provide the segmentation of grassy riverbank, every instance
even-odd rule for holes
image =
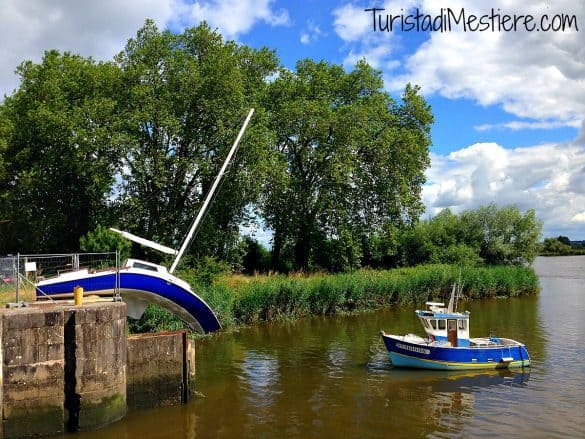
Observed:
[[[251,277],[234,275],[221,277],[207,287],[194,285],[196,291],[215,311],[224,327],[295,318],[313,315],[328,315],[358,311],[396,305],[422,304],[428,300],[446,300],[455,281],[460,281],[463,287],[463,294],[466,299],[472,299],[501,296],[510,297],[537,293],[538,289],[538,279],[533,269],[513,266],[476,268],[463,268],[447,265],[424,265],[415,267],[381,271],[373,270],[362,270],[351,273],[329,274],[257,276]],[[163,310],[150,307],[142,320],[133,324],[133,330],[139,331],[176,329],[182,324]],[[196,278],[191,273],[184,273],[180,276],[189,281]]]

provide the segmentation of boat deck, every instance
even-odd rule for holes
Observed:
[[[494,348],[503,347],[522,346],[522,343],[511,339],[491,337],[486,337],[482,338],[469,338],[469,346],[463,346],[466,348]],[[401,336],[391,335],[390,336],[405,342],[411,343],[423,346],[440,347],[452,347],[451,342],[440,340],[433,341],[428,338],[424,338],[415,334],[406,334],[408,335]],[[382,335],[388,335],[390,334],[386,334],[382,331]]]

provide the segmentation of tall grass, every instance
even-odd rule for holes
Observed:
[[[362,270],[344,274],[278,275],[249,277],[235,276],[224,276],[209,285],[193,285],[194,289],[214,310],[224,327],[270,321],[291,319],[312,315],[330,315],[396,305],[422,304],[428,300],[447,300],[454,282],[461,283],[464,298],[472,299],[501,296],[510,297],[535,293],[539,290],[538,279],[533,269],[513,266],[477,268],[466,267],[462,268],[450,265],[423,265],[414,267],[382,271],[374,270]],[[159,330],[177,326],[174,318],[165,318],[159,313],[149,317],[148,308],[146,318],[159,323]],[[188,275],[182,277],[191,280]]]
[[[532,268],[516,267],[460,268],[448,265],[426,265],[414,267],[383,271],[363,270],[351,273],[325,275],[325,274],[289,277],[283,276],[258,277],[247,283],[240,283],[234,290],[231,321],[244,324],[310,315],[330,315],[335,313],[378,308],[391,305],[406,305],[420,303],[433,299],[447,300],[454,282],[461,282],[464,298],[477,298],[501,296],[509,297],[536,293],[538,289],[538,279]]]

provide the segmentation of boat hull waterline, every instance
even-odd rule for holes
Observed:
[[[443,346],[439,343],[420,338],[416,341],[411,341],[408,336],[396,336],[382,332],[382,337],[390,357],[393,366],[400,367],[441,370],[468,370],[491,369],[504,369],[518,367],[530,367],[530,357],[524,344],[508,339],[500,339],[496,342],[491,342],[492,346],[481,346],[459,347]]]

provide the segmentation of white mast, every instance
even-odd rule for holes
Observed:
[[[197,216],[184,240],[178,253],[169,271],[172,274],[175,270],[189,244],[192,239],[195,232],[200,223],[207,208],[215,192],[238,145],[255,110],[252,108],[249,113],[222,166]]]

